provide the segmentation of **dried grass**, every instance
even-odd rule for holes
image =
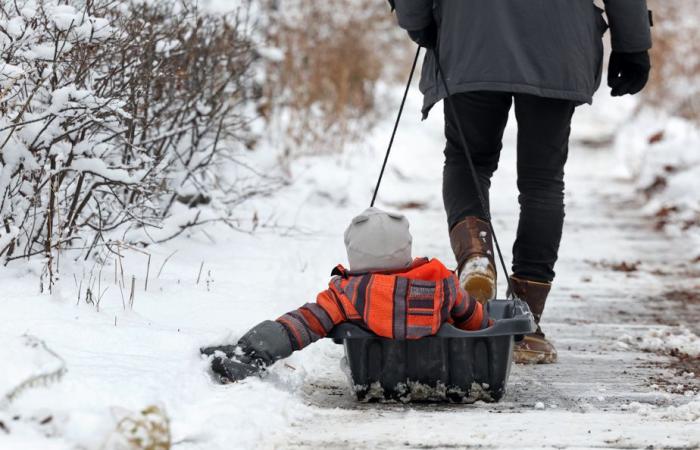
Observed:
[[[655,25],[652,29],[653,33],[653,47],[651,51],[652,63],[652,72],[649,83],[644,92],[643,100],[645,104],[661,108],[675,115],[700,122],[700,0],[649,0],[649,7],[654,11]]]
[[[378,116],[382,103],[377,94],[377,86],[382,81],[393,81],[397,75],[394,68],[410,57],[408,40],[395,24],[395,20],[386,3],[373,0],[330,0],[323,2],[314,2],[294,0],[270,1],[271,23],[268,39],[271,45],[281,50],[283,55],[279,61],[272,62],[268,68],[269,79],[265,96],[269,101],[262,113],[266,115],[278,106],[283,106],[289,115],[275,125],[291,141],[285,156],[297,156],[301,154],[341,151],[345,142],[359,138]],[[274,13],[277,8],[285,14]]]
[[[166,450],[170,449],[172,445],[170,425],[170,421],[166,413],[161,407],[155,405],[151,405],[138,412],[129,414],[124,417],[118,422],[114,431],[108,438],[103,448],[107,449],[134,450]]]

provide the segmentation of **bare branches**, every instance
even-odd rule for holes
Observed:
[[[188,228],[213,220],[225,220],[238,196],[233,183],[222,183],[218,172],[236,161],[235,153],[249,142],[250,104],[254,89],[250,67],[254,58],[246,24],[241,22],[242,15],[216,16],[203,15],[196,7],[180,7],[170,1],[134,2],[99,0],[72,5],[58,0],[42,0],[30,12],[21,1],[0,3],[0,206],[0,254],[6,262],[42,254],[47,260],[48,287],[52,286],[54,253],[81,243],[85,258],[110,240],[105,234],[116,231],[125,236],[129,231],[159,228],[175,207],[193,208],[210,202],[213,197],[221,208],[221,219],[199,220],[199,213],[180,225],[173,236],[159,236],[158,241],[170,239]],[[97,303],[104,292],[90,288],[90,298]],[[208,199],[198,204],[190,199]]]

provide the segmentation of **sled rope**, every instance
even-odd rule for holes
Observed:
[[[483,215],[487,222],[496,248],[502,269],[506,279],[510,294],[515,296],[510,278],[492,222],[492,218],[488,209],[486,203],[472,158],[468,148],[466,137],[463,131],[460,120],[452,101],[451,96],[440,62],[439,53],[436,46],[433,50],[436,63],[437,71],[439,75],[446,93],[445,101],[456,123],[459,136],[467,159],[475,189],[479,200]]]
[[[491,215],[486,206],[486,202],[478,180],[478,176],[470,153],[468,149],[467,141],[460,122],[455,108],[451,100],[451,96],[440,62],[438,51],[436,47],[433,51],[436,62],[437,71],[445,91],[446,95],[445,101],[451,113],[454,117],[457,125],[457,129],[466,157],[484,218],[488,224],[496,249],[503,272],[505,276],[510,293],[514,293],[507,267],[493,226]],[[395,122],[389,143],[371,201],[370,207],[374,206],[379,188],[382,181],[385,170],[405,104],[417,63],[419,56],[421,47],[418,46]]]
[[[398,127],[410,87],[417,63],[419,56],[421,47],[418,46],[407,83],[399,109],[388,146],[380,172],[373,194],[370,205],[373,208],[377,195],[383,176],[393,144]]]

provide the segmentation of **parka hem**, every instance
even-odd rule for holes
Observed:
[[[524,84],[503,83],[493,82],[468,82],[449,87],[451,94],[479,91],[494,91],[536,95],[541,97],[575,101],[579,105],[585,103],[592,104],[592,95],[586,94],[581,92],[543,88],[536,86]],[[424,103],[421,111],[423,121],[427,118],[430,111],[433,106],[440,101],[445,99],[446,96],[442,89],[438,92],[433,85],[424,94]]]

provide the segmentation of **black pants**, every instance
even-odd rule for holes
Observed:
[[[554,265],[557,259],[564,218],[564,166],[567,159],[571,120],[575,106],[573,101],[545,98],[531,95],[500,92],[472,92],[454,95],[450,98],[454,105],[487,202],[492,175],[497,168],[509,111],[513,102],[518,126],[517,151],[517,184],[519,191],[520,215],[516,238],[513,248],[513,275],[531,280],[549,282],[554,278]],[[484,217],[470,173],[466,157],[451,110],[445,105],[445,133],[447,140],[443,178],[443,197],[450,229],[466,216]]]

